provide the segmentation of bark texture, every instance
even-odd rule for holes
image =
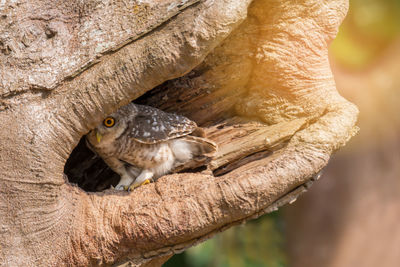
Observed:
[[[315,0],[292,1],[265,0],[245,1],[241,0],[185,1],[96,1],[25,1],[1,3],[0,25],[2,33],[0,39],[1,77],[0,100],[0,183],[0,264],[7,266],[53,266],[68,265],[85,266],[110,265],[130,260],[133,265],[142,266],[159,265],[171,255],[196,244],[231,226],[261,215],[295,199],[311,183],[309,179],[324,167],[335,150],[344,145],[355,132],[357,108],[337,93],[327,57],[327,46],[335,36],[348,7],[347,0],[323,2]],[[168,175],[131,193],[108,190],[103,192],[89,193],[70,183],[63,173],[66,161],[82,136],[96,125],[108,114],[151,90],[139,101],[188,116],[204,127],[209,137],[219,144],[219,151],[205,172]]]

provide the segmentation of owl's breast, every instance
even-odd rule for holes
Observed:
[[[124,152],[119,155],[120,159],[131,164],[141,168],[153,168],[159,164],[168,161],[173,160],[173,154],[168,142],[165,142],[153,144],[145,144],[136,142],[132,142],[131,144],[125,147]]]

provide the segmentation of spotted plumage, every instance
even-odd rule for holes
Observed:
[[[156,108],[130,103],[109,116],[99,125],[87,135],[88,146],[104,160],[121,178],[115,189],[121,190],[130,186],[135,187],[166,174],[182,168],[193,161],[209,156],[216,151],[216,145],[211,141],[205,138],[201,129],[197,127],[196,123],[183,116],[164,112]]]

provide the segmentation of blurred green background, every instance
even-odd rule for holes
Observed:
[[[249,222],[244,226],[238,226],[218,235],[212,239],[171,258],[164,266],[172,267],[256,267],[260,266],[273,267],[296,266],[302,267],[321,266],[335,266],[339,267],[364,266],[396,267],[400,259],[400,232],[393,230],[400,227],[396,224],[400,219],[400,209],[398,195],[400,195],[400,144],[400,131],[398,125],[400,114],[400,55],[400,0],[350,0],[350,9],[337,37],[330,47],[330,55],[333,69],[340,93],[360,107],[360,134],[344,150],[338,153],[327,168],[321,180],[309,192],[290,207],[284,207],[279,211]],[[361,169],[372,164],[371,170],[366,172]],[[379,227],[384,230],[387,225],[388,231],[374,230]],[[362,263],[365,257],[372,264]],[[379,250],[386,246],[394,247],[391,249]],[[367,154],[376,156],[366,159]],[[372,147],[372,143],[378,143],[377,147]],[[381,120],[383,114],[388,120]],[[383,197],[386,199],[383,203],[379,200]],[[363,192],[357,193],[360,187]],[[386,210],[389,205],[392,209]],[[383,180],[385,187],[381,186]]]
[[[331,45],[330,50],[334,60],[349,68],[358,69],[364,68],[371,64],[375,58],[380,56],[381,52],[395,39],[399,38],[400,28],[400,0],[350,0],[350,6],[348,14],[340,29],[338,36]]]
[[[164,267],[169,266],[211,267],[234,267],[249,266],[256,267],[260,266],[282,267],[287,266],[287,258],[284,248],[284,239],[283,235],[284,227],[282,217],[278,211],[249,222],[242,226],[237,226],[230,229],[199,245],[188,250],[181,254],[173,256],[168,262],[163,265]]]

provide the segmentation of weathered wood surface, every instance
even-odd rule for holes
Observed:
[[[163,1],[92,0],[88,1],[21,1],[0,1],[0,25],[2,33],[0,43],[0,125],[5,126],[0,129],[0,265],[22,266],[107,266],[129,260],[136,266],[159,264],[167,258],[232,226],[272,210],[303,193],[311,178],[326,165],[332,153],[345,144],[356,131],[357,108],[342,98],[337,92],[329,64],[327,49],[347,11],[347,0],[323,2],[315,0],[297,1],[256,0],[251,3],[243,0]],[[209,135],[220,144],[220,152],[210,164],[210,170],[167,175],[130,193],[110,190],[89,193],[68,182],[63,173],[66,161],[84,134],[101,122],[106,115],[135,99],[188,116],[206,129]],[[141,5],[137,11],[133,4]]]

